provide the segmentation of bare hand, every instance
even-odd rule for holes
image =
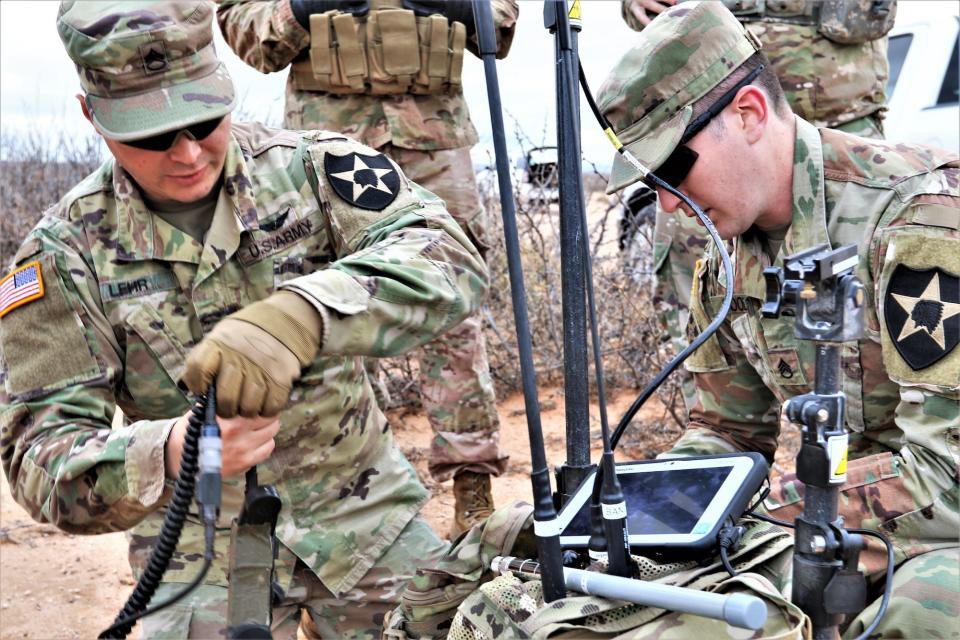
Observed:
[[[677,0],[632,0],[629,5],[629,9],[633,16],[645,27],[659,14],[671,6],[675,5]]]
[[[226,478],[244,473],[250,468],[266,460],[275,448],[275,437],[279,430],[279,416],[250,418],[238,417],[226,419],[218,417],[222,442],[222,477]],[[165,470],[167,478],[176,478],[179,473],[184,441],[190,411],[177,421],[170,433],[165,446]]]

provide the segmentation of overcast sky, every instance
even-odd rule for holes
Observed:
[[[58,2],[5,0],[0,3],[0,130],[7,136],[11,131],[63,129],[73,135],[86,135],[89,129],[73,97],[80,89],[76,74],[58,38],[55,25]],[[520,20],[510,56],[497,64],[509,140],[514,139],[514,120],[533,143],[526,146],[555,143],[554,52],[553,37],[543,28],[542,3],[538,0],[522,0]],[[619,0],[587,0],[583,2],[584,29],[579,38],[581,59],[592,88],[597,90],[612,65],[629,47],[634,34],[620,19]],[[264,75],[244,65],[226,45],[215,27],[217,47],[236,82],[244,111],[270,124],[279,125],[282,118],[283,88],[286,72]],[[482,62],[468,54],[464,66],[465,93],[482,140],[473,154],[477,160],[486,157],[486,149],[492,147]],[[587,159],[607,167],[612,156],[611,148],[583,102],[583,148]],[[959,0],[899,0],[898,21],[936,12],[957,14],[960,8]]]

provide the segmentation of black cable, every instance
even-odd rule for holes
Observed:
[[[892,594],[895,562],[895,555],[892,543],[886,536],[879,532],[866,529],[849,529],[848,531],[853,533],[870,536],[878,538],[884,543],[887,553],[887,565],[885,575],[885,583],[880,605],[877,614],[869,626],[854,640],[866,640],[873,632],[877,627],[885,614]]]
[[[879,624],[887,609],[892,592],[895,563],[895,555],[892,543],[886,536],[879,532],[866,529],[847,529],[848,532],[879,538],[885,545],[887,553],[887,564],[885,574],[885,584],[878,613],[868,627],[854,640],[866,640]],[[752,517],[784,527],[795,528],[795,525],[762,514],[752,513]]]
[[[729,312],[733,296],[734,284],[734,276],[732,264],[724,242],[719,236],[714,225],[699,206],[687,196],[638,163],[617,138],[610,124],[600,111],[590,90],[582,65],[579,66],[579,78],[585,96],[593,114],[619,153],[639,170],[642,176],[641,180],[653,189],[661,188],[675,196],[687,205],[705,227],[718,250],[726,277],[726,290],[718,313],[704,331],[666,365],[633,402],[619,422],[611,438],[611,447],[615,449],[623,433],[637,412],[662,383],[688,356],[705,342],[717,331]]]
[[[733,577],[740,575],[733,567],[729,560],[727,553],[726,547],[721,545],[720,548],[720,555],[721,561],[726,571]]]
[[[207,405],[207,396],[201,395],[191,410],[185,435],[179,475],[175,484],[173,496],[166,512],[156,546],[152,550],[147,566],[126,603],[111,626],[100,634],[98,638],[125,638],[138,618],[171,604],[184,595],[189,589],[162,604],[145,611],[159,585],[178,543],[193,498],[198,468],[199,442]],[[202,578],[209,565],[206,561],[198,580]]]
[[[727,518],[728,524],[721,528],[717,536],[720,558],[724,567],[731,576],[735,577],[739,575],[730,562],[728,552],[735,552],[740,549],[742,537],[746,531],[746,526],[737,524],[733,516],[731,515]]]
[[[750,513],[751,516],[760,520],[768,522],[782,527],[791,528],[795,528],[795,524],[784,521],[768,516],[764,514],[754,513]]]
[[[212,543],[208,549],[209,553],[205,552],[203,564],[199,573],[187,586],[169,599],[154,606],[117,620],[113,625],[101,633],[99,638],[125,638],[136,621],[170,606],[179,601],[200,584],[212,563],[213,551]],[[121,636],[107,635],[111,633],[121,632],[124,627],[130,627]]]

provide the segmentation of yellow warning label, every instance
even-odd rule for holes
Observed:
[[[827,439],[827,452],[831,473],[829,480],[830,484],[843,484],[846,480],[848,449],[848,434],[832,436]]]
[[[568,13],[569,18],[572,20],[581,20],[581,4],[580,0],[574,0],[574,1]]]
[[[845,475],[847,471],[848,450],[845,448],[843,451],[842,456],[835,470],[834,475]]]

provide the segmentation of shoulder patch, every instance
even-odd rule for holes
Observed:
[[[44,288],[41,270],[39,261],[34,261],[25,264],[7,275],[0,283],[0,318],[15,309],[27,304],[44,296]]]
[[[960,341],[960,276],[937,267],[923,270],[918,270],[899,264],[895,269],[888,283],[885,293],[885,320],[894,348],[914,371],[929,367],[950,353]]]
[[[338,155],[328,152],[324,156],[324,168],[329,183],[336,194],[349,204],[366,210],[379,211],[384,209],[394,201],[399,193],[401,185],[399,175],[391,162],[382,154],[366,155],[350,152],[345,155]]]

